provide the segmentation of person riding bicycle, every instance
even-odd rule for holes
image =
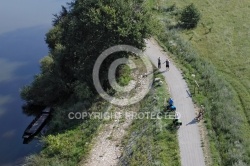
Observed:
[[[171,111],[176,111],[176,107],[173,105],[172,105],[167,109]]]
[[[176,109],[176,107],[172,104],[174,103],[172,98],[169,98],[168,100],[168,104],[166,108],[168,109],[166,110],[175,111]]]

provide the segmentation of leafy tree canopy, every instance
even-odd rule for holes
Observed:
[[[149,37],[153,31],[155,25],[152,20],[154,20],[151,15],[148,8],[144,3],[144,1],[126,0],[76,0],[76,1],[69,3],[67,7],[62,6],[62,11],[58,14],[55,15],[53,22],[54,27],[46,34],[46,42],[50,50],[50,54],[41,60],[41,73],[35,76],[34,81],[29,85],[24,87],[21,91],[21,96],[24,100],[33,102],[38,104],[49,105],[57,104],[65,101],[70,97],[84,99],[84,93],[89,97],[93,94],[92,75],[91,75],[94,62],[101,52],[110,47],[119,44],[126,44],[134,46],[141,49],[145,46],[144,39]],[[80,92],[84,89],[82,93]]]

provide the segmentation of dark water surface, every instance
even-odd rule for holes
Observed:
[[[17,7],[13,6],[16,11],[12,10],[3,9],[3,5],[10,6],[10,1],[1,0],[0,5],[0,74],[0,166],[9,166],[18,165],[23,161],[24,157],[30,154],[39,152],[41,150],[41,146],[37,140],[34,140],[27,145],[22,144],[22,135],[24,130],[33,119],[35,117],[29,117],[23,114],[21,107],[24,102],[20,99],[19,92],[20,88],[32,81],[34,74],[39,73],[39,60],[44,56],[48,54],[48,48],[44,41],[45,34],[51,27],[52,14],[57,13],[60,9],[61,5],[65,4],[66,0],[58,1],[60,0],[46,0],[42,1],[34,0],[23,0],[21,4]],[[40,8],[35,10],[36,9],[28,10],[32,6],[40,6]],[[16,20],[7,20],[15,16],[16,16]],[[18,0],[13,0],[12,3],[14,2],[21,3]],[[28,11],[19,14],[18,11]],[[14,21],[10,24],[8,22]],[[30,6],[28,5],[32,2]]]
[[[44,42],[44,34],[48,31],[49,27],[42,27],[38,27],[28,28],[6,33],[7,34],[0,35],[0,105],[0,152],[0,165],[10,163],[17,162],[22,159],[25,155],[39,151],[41,147],[39,145],[37,141],[32,141],[32,143],[27,145],[23,145],[21,137],[24,130],[34,117],[28,117],[22,113],[21,105],[24,103],[19,96],[19,89],[26,84],[30,83],[32,81],[33,75],[39,72],[39,59],[46,55],[48,51],[47,47]]]

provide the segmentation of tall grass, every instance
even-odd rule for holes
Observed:
[[[38,154],[32,155],[26,158],[25,166],[35,166],[39,165],[44,166],[50,165],[51,166],[74,166],[78,164],[84,157],[86,157],[91,147],[90,143],[92,139],[96,134],[100,126],[103,121],[99,119],[78,119],[80,120],[72,119],[71,120],[67,117],[69,112],[85,112],[82,104],[77,103],[68,108],[56,108],[56,115],[52,120],[50,127],[49,135],[42,138],[43,150]],[[101,100],[102,101],[97,101],[87,110],[88,112],[95,111],[105,112],[109,103],[105,102]]]
[[[125,86],[129,84],[129,83],[132,79],[131,75],[130,77],[131,70],[129,66],[125,65],[121,65],[119,68],[121,69],[119,69],[118,78],[119,78],[117,82],[122,86]]]
[[[249,32],[250,23],[246,16],[250,14],[249,5],[250,5],[250,1],[244,0],[239,1],[237,0],[226,1],[206,0],[201,1],[199,0],[193,0],[179,1],[169,0],[165,3],[169,5],[175,4],[175,8],[181,9],[193,2],[202,14],[201,20],[197,28],[190,31],[183,30],[179,32],[180,36],[191,44],[199,56],[212,63],[219,72],[232,86],[240,100],[244,113],[250,123],[250,59],[249,55],[250,49],[250,37]]]
[[[186,78],[190,78],[191,73],[196,74],[202,93],[202,97],[199,102],[205,106],[206,112],[206,125],[208,129],[210,137],[210,143],[214,165],[248,165],[250,162],[249,140],[248,139],[249,134],[246,127],[248,125],[246,117],[238,111],[242,109],[238,99],[237,94],[230,84],[218,73],[211,63],[207,62],[199,56],[189,43],[179,36],[179,32],[176,30],[170,30],[166,28],[165,31],[157,35],[158,39],[167,50],[177,57],[178,61],[186,68]],[[190,82],[191,79],[186,79]]]
[[[118,165],[129,165],[133,166],[142,165],[157,165],[176,166],[180,166],[180,160],[178,143],[176,130],[172,129],[172,119],[150,119],[144,118],[146,119],[134,119],[132,124],[127,135],[123,141],[124,146],[124,150]],[[158,113],[163,109],[164,99],[169,97],[169,93],[167,91],[166,85],[161,86],[155,86],[146,97],[140,104],[140,108],[139,112],[141,113],[145,112]],[[156,75],[156,77],[161,77],[160,75]],[[161,79],[164,80],[164,78]]]
[[[89,112],[87,113],[96,112],[100,112],[113,111],[108,109],[110,104],[98,98],[93,101],[91,106],[86,106],[86,103],[78,102],[74,104],[74,99],[71,100],[63,106],[56,108],[55,109],[54,115],[50,125],[49,135],[43,138],[43,150],[38,154],[29,156],[26,160],[26,166],[48,166],[46,165],[55,166],[73,166],[78,165],[78,163],[88,156],[88,154],[92,147],[93,139],[97,134],[103,123],[108,123],[109,121],[102,119],[92,119],[90,118],[69,120],[68,115],[71,112]],[[131,165],[136,165],[144,163],[144,165],[149,165],[148,162],[157,163],[162,163],[170,165],[180,165],[177,138],[176,132],[168,129],[172,122],[167,120],[140,120],[133,124],[130,131],[138,131],[140,136],[136,138],[137,143],[135,144],[140,150],[132,156],[130,161]],[[157,108],[162,109],[164,98],[168,97],[166,85],[158,87],[149,94],[146,98],[141,101],[141,108],[145,111],[151,111],[153,110],[158,111],[158,109],[152,108],[151,100],[155,97],[159,98],[157,104]],[[118,68],[119,75],[118,80],[119,84],[125,84],[128,82],[122,82],[121,77],[127,80],[131,80],[131,72],[125,65]],[[138,58],[131,56],[131,57],[136,64],[140,73],[145,73],[143,62]],[[148,159],[144,153],[148,149],[143,147],[147,144],[152,147],[152,151],[148,151],[147,155],[151,156],[153,159]],[[130,108],[125,107],[120,109],[126,110]],[[119,96],[122,94],[116,93],[115,96]],[[139,109],[137,107],[130,106],[135,109]],[[130,146],[124,142],[124,146]],[[159,74],[158,77],[162,77]]]

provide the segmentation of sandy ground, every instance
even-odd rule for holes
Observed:
[[[79,165],[84,166],[112,166],[117,165],[122,154],[123,149],[121,142],[126,133],[126,131],[132,122],[133,120],[132,116],[134,112],[138,110],[138,104],[134,104],[134,105],[122,107],[118,107],[113,105],[109,107],[108,111],[110,115],[113,115],[111,119],[106,122],[108,123],[103,124],[101,129],[96,138],[92,142],[92,148],[88,157],[87,156],[87,160],[83,159]],[[147,78],[142,78],[140,74],[136,70],[130,75],[135,79],[133,80],[138,80],[136,84],[135,93],[137,93],[143,90]]]
[[[91,151],[87,159],[88,160],[82,160],[80,163],[81,166],[113,166],[117,164],[121,155],[122,149],[121,145],[121,141],[125,134],[127,129],[131,123],[133,119],[125,119],[124,114],[125,114],[125,110],[118,107],[115,107],[115,114],[114,119],[111,120],[104,124],[100,130],[100,131],[97,136],[92,142],[93,146]],[[112,105],[112,109],[114,108]]]

